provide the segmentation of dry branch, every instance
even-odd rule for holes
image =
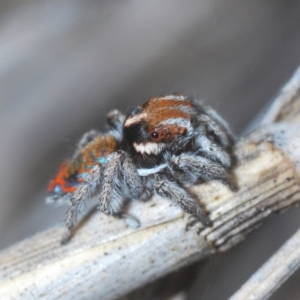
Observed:
[[[267,299],[300,267],[300,254],[299,250],[300,242],[300,229],[262,266],[251,277],[229,300],[240,299]],[[266,124],[283,121],[290,120],[298,116],[299,118],[300,108],[300,67],[299,67],[289,82],[284,86],[264,117],[261,123]],[[285,149],[285,153],[292,154],[291,160],[295,162],[295,166],[299,174],[300,170],[299,157],[299,151]],[[295,142],[289,145],[295,149],[299,149],[300,145]],[[292,139],[291,135],[289,138]]]
[[[300,67],[295,71],[292,77],[280,91],[278,95],[266,113],[261,123],[263,125],[291,119],[300,113]]]
[[[251,276],[251,278],[229,299],[232,300],[248,299],[259,300],[268,299],[300,266],[300,229],[265,263],[257,272]]]
[[[300,151],[300,116],[292,117],[287,121],[268,125],[242,138],[235,146],[236,165],[233,172],[239,190],[235,194],[219,183],[207,183],[192,188],[206,208],[213,223],[212,228],[204,228],[167,200],[157,197],[146,203],[133,203],[129,212],[141,219],[142,225],[137,231],[128,227],[123,220],[116,220],[98,213],[93,214],[84,222],[68,245],[61,246],[60,241],[64,232],[64,225],[56,227],[25,240],[5,250],[0,253],[0,299],[20,298],[37,299],[114,299],[183,266],[190,264],[216,252],[226,250],[245,238],[246,234],[258,226],[264,218],[275,212],[280,212],[298,203],[300,198],[299,162],[296,157]]]

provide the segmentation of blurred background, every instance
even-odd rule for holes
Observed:
[[[92,128],[104,130],[105,114],[115,107],[127,113],[137,105],[146,101],[148,97],[182,91],[189,95],[203,99],[217,109],[231,125],[237,135],[241,134],[249,124],[269,103],[279,89],[289,78],[300,63],[300,2],[291,0],[253,1],[221,0],[153,1],[39,0],[1,0],[0,8],[0,249],[6,247],[33,234],[63,221],[66,208],[54,208],[43,203],[48,181],[55,173],[61,161],[72,153],[76,142],[84,132]],[[188,299],[227,299],[300,225],[300,210],[294,210],[282,215],[276,216],[266,221],[261,228],[250,235],[247,240],[226,253],[213,257],[191,272]],[[271,299],[300,299],[300,272],[297,272]],[[158,289],[157,294],[161,295],[164,291]]]

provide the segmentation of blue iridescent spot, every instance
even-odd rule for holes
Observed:
[[[106,157],[103,157],[103,156],[98,159],[98,160],[100,164],[106,164],[107,162],[107,161]]]
[[[60,186],[58,185],[56,185],[54,189],[54,193],[60,193],[62,191]]]
[[[83,172],[83,173],[78,174],[78,178],[86,178],[88,174],[87,172]]]

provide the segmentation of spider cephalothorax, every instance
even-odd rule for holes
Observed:
[[[163,150],[167,149],[171,150],[177,146],[184,147],[185,141],[184,137],[188,136],[188,134],[192,127],[191,120],[193,112],[193,108],[190,101],[182,96],[175,96],[171,96],[156,98],[150,98],[143,106],[136,109],[128,116],[124,124],[124,131],[126,140],[132,145],[136,152],[147,155],[159,155]]]
[[[187,190],[186,185],[204,181],[217,180],[232,188],[229,172],[231,165],[230,148],[234,139],[226,122],[211,108],[203,105],[200,101],[195,101],[181,95],[171,95],[163,97],[150,98],[145,104],[134,109],[126,118],[116,110],[108,115],[110,130],[104,134],[93,131],[87,132],[80,141],[73,157],[62,164],[60,170],[49,186],[51,196],[47,198],[49,202],[67,202],[71,205],[67,214],[67,226],[70,232],[76,221],[77,212],[81,201],[98,192],[101,211],[107,214],[127,218],[132,226],[138,226],[138,221],[122,212],[122,205],[126,199],[145,199],[156,193],[178,203],[183,210],[197,218],[205,226],[210,225],[210,221],[205,212],[193,195]]]
[[[168,172],[174,175],[180,171],[190,173],[196,171],[196,175],[190,174],[190,179],[183,180],[192,183],[200,179],[209,180],[219,180],[230,185],[230,178],[227,170],[231,166],[230,149],[233,139],[232,135],[226,122],[213,110],[209,107],[205,106],[199,101],[193,101],[183,96],[171,95],[170,96],[151,98],[141,107],[133,111],[126,119],[124,125],[124,134],[126,139],[132,146],[133,157],[142,165],[146,165],[148,160],[153,160],[157,156],[156,162],[168,163]],[[176,180],[181,179],[175,176]]]

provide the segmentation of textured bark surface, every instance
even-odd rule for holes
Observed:
[[[51,289],[51,297],[57,299],[85,299],[88,291],[88,299],[113,299],[183,266],[190,264],[216,252],[226,250],[245,238],[246,234],[256,228],[260,222],[270,214],[283,211],[300,202],[300,180],[294,164],[283,150],[288,148],[298,152],[300,148],[294,147],[289,148],[288,144],[300,145],[300,135],[298,131],[300,124],[300,118],[296,118],[291,121],[264,127],[244,137],[237,143],[234,152],[237,164],[232,172],[239,190],[235,193],[218,183],[212,182],[191,188],[197,195],[209,213],[214,225],[210,228],[203,228],[201,224],[185,214],[176,206],[166,200],[157,197],[146,203],[136,203],[131,206],[131,213],[141,219],[142,227],[137,230],[126,227],[124,220],[118,220],[96,213],[85,219],[69,244],[61,247],[60,243],[64,230],[62,226],[48,230],[1,252],[0,257],[0,299],[23,296],[43,299],[48,297],[47,293]],[[293,136],[293,140],[283,138]],[[124,277],[128,269],[132,270]]]

